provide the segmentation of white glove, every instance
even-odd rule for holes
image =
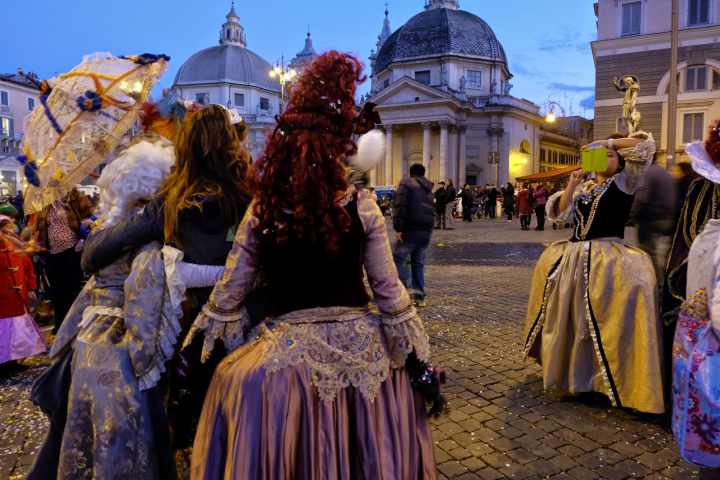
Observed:
[[[220,280],[224,272],[224,266],[201,265],[182,262],[177,263],[177,272],[180,278],[187,288],[197,288],[214,286],[216,282]]]

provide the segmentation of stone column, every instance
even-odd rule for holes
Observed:
[[[441,123],[440,138],[440,148],[439,171],[438,181],[444,180],[448,178],[448,171],[449,145],[449,125],[446,123]]]
[[[466,135],[467,127],[462,126],[458,129],[459,135],[459,144],[458,167],[458,175],[457,182],[458,188],[465,183],[466,179],[466,168],[467,164],[466,159]]]
[[[429,176],[430,163],[431,155],[431,141],[432,137],[431,124],[429,123],[422,123],[423,133],[423,164]]]
[[[394,162],[394,174],[399,176],[394,180],[393,184],[400,181],[406,172],[405,154],[404,149],[405,136],[406,128],[405,128],[398,131],[397,139],[399,144],[398,149],[398,162],[395,164]]]
[[[386,151],[385,162],[384,185],[392,185],[393,159],[393,129],[392,125],[385,125],[386,137]]]

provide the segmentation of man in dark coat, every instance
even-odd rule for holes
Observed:
[[[434,192],[435,202],[435,207],[437,219],[435,227],[437,229],[447,229],[447,214],[448,194],[448,190],[445,186],[445,182],[439,182],[439,188]]]
[[[403,179],[398,186],[394,200],[394,209],[393,222],[396,235],[394,258],[400,278],[410,293],[416,306],[421,307],[426,306],[425,299],[424,267],[426,250],[429,245],[435,218],[433,187],[432,183],[425,177],[425,167],[421,164],[415,164],[410,167],[410,177]],[[410,265],[408,269],[408,258]]]

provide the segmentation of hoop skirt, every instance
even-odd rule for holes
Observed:
[[[535,268],[527,314],[524,340],[526,357],[533,358],[542,366],[545,389],[570,393],[597,392],[607,395],[614,406],[630,408],[643,412],[659,414],[664,412],[662,364],[662,329],[657,310],[656,278],[652,262],[647,254],[621,240],[633,198],[628,192],[626,174],[621,173],[599,185],[585,185],[575,198],[571,211],[560,215],[560,220],[566,221],[573,215],[576,222],[572,241],[555,243],[546,249]],[[548,216],[556,220],[555,207],[561,195],[555,194],[548,203]]]

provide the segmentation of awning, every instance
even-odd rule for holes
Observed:
[[[574,165],[576,166],[571,166],[539,173],[537,173],[522,177],[517,177],[515,181],[524,182],[540,182],[558,180],[568,177],[574,172],[582,169],[581,165]]]

